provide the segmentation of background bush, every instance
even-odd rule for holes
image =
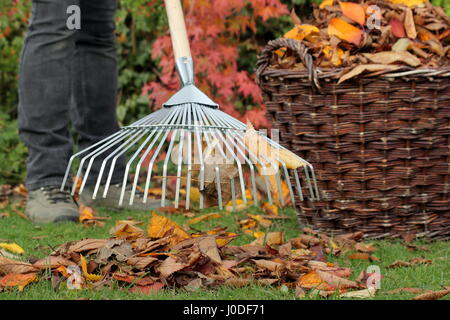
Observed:
[[[162,0],[120,0],[117,15],[117,40],[119,52],[119,86],[117,116],[121,124],[128,124],[146,115],[155,108],[155,100],[148,91],[148,84],[159,84],[163,75],[161,61],[164,57],[152,57],[152,48],[157,40],[167,36],[168,28]],[[27,28],[31,4],[31,0],[0,0],[0,131],[0,183],[16,183],[22,181],[24,176],[26,151],[18,138],[16,121],[18,97],[17,90],[18,68],[23,41]],[[264,20],[265,13],[258,13],[262,19],[256,20],[255,29],[247,28],[237,33],[221,30],[220,36],[228,36],[230,45],[234,43],[238,46],[237,72],[243,71],[251,77],[254,72],[258,51],[270,40],[280,36],[291,27],[291,22],[288,14],[269,16]],[[260,6],[279,8],[284,5],[287,10],[295,9],[299,16],[306,17],[311,11],[311,2],[322,2],[319,0],[241,0],[249,2],[249,8],[235,13],[230,18],[240,15],[243,20],[254,19],[255,13],[251,9]],[[259,110],[258,116],[263,116],[264,110],[258,103],[235,92],[231,98],[232,106],[244,116],[246,112]],[[450,14],[450,0],[433,0],[434,3],[445,7]]]

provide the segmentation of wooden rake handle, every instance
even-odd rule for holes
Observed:
[[[188,58],[192,58],[191,53],[189,42],[187,34],[184,16],[180,0],[165,0],[166,11],[167,13],[170,31],[175,60],[184,57]]]

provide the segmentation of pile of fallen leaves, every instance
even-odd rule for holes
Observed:
[[[101,289],[118,285],[125,290],[136,293],[151,294],[164,288],[168,289],[183,288],[190,291],[213,288],[224,285],[238,287],[252,285],[273,286],[288,290],[294,290],[298,297],[309,295],[327,297],[332,294],[345,298],[369,298],[375,296],[381,277],[380,273],[362,271],[356,280],[350,280],[353,270],[327,261],[328,256],[348,255],[348,259],[376,261],[380,260],[372,254],[376,249],[372,244],[362,242],[363,233],[359,232],[330,237],[307,228],[297,237],[286,241],[283,232],[270,232],[254,235],[256,239],[249,244],[234,246],[230,244],[238,235],[220,227],[206,232],[190,233],[167,217],[152,212],[150,220],[145,229],[140,227],[145,223],[133,220],[119,220],[110,231],[111,237],[107,239],[85,239],[62,244],[49,256],[42,259],[19,259],[25,251],[17,244],[0,243],[0,291],[17,288],[21,291],[29,284],[39,281],[50,281],[54,290]],[[265,217],[258,215],[248,215],[249,219],[240,220],[239,224],[244,231],[253,229],[259,224],[270,222],[269,217],[281,217],[272,214]],[[449,287],[442,290],[425,292],[415,288],[402,288],[397,290],[421,293],[416,299],[436,299],[450,293]],[[418,264],[430,264],[431,260],[413,258],[410,262],[397,261],[388,268],[406,267]],[[190,226],[202,221],[217,218],[220,213],[209,213],[190,219],[186,224]]]
[[[295,27],[284,35],[284,37],[299,40],[308,47],[314,59],[315,66],[324,69],[332,69],[343,68],[339,81],[342,82],[364,72],[380,72],[397,70],[403,68],[436,68],[449,65],[450,51],[450,19],[441,7],[434,6],[427,0],[373,0],[350,2],[346,2],[334,0],[324,0],[319,6],[315,6],[313,13],[314,20],[310,23],[302,23],[294,11],[290,13]],[[303,69],[303,65],[296,56],[284,48],[277,51],[277,58],[273,65],[275,68]]]

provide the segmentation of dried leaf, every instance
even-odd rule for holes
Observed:
[[[207,220],[217,219],[222,217],[222,215],[218,213],[208,213],[194,218],[187,221],[187,224],[190,225],[194,224]]]
[[[357,76],[358,75],[366,71],[372,71],[391,70],[389,71],[395,70],[401,68],[398,66],[383,64],[367,64],[363,65],[358,65],[348,72],[339,78],[338,84]]]
[[[406,37],[406,34],[402,23],[397,19],[394,18],[390,20],[389,25],[391,26],[391,30],[393,35],[399,38],[403,38]]]
[[[0,274],[10,274],[8,273],[22,274],[34,272],[38,271],[35,267],[30,264],[0,256]]]
[[[108,240],[106,239],[87,239],[80,241],[70,246],[68,250],[71,252],[80,253],[93,250],[96,250],[102,247],[106,244]]]
[[[416,39],[417,35],[413,14],[412,10],[410,8],[406,8],[405,13],[404,28],[405,26],[406,35],[411,39]]]
[[[365,12],[364,8],[360,5],[356,3],[350,2],[339,2],[340,7],[343,14],[343,15],[352,20],[363,26],[365,23]]]
[[[344,298],[358,298],[365,299],[369,298],[374,297],[377,290],[375,287],[369,287],[369,288],[361,290],[349,292],[344,293],[339,295],[339,297]]]
[[[418,288],[400,288],[396,289],[385,292],[387,294],[396,294],[405,292],[408,293],[413,294],[417,294],[425,292],[433,292],[430,290],[426,290]]]
[[[268,215],[278,216],[278,207],[276,205],[268,203],[269,202],[264,202],[262,206],[262,210]]]
[[[350,288],[357,288],[360,286],[354,281],[350,280],[334,275],[330,273],[318,270],[316,271],[320,278],[331,286],[335,288],[343,288],[341,289]]]
[[[8,274],[0,280],[0,287],[18,287],[18,291],[23,291],[24,287],[38,279],[36,273],[20,274],[11,273],[9,274]]]
[[[18,254],[22,254],[25,252],[24,249],[15,243],[0,243],[0,248],[2,248],[13,253]]]
[[[373,54],[365,53],[363,55],[371,61],[371,62],[381,64],[390,64],[396,62],[402,62],[411,66],[415,67],[420,65],[421,63],[419,59],[410,53],[406,51],[386,51],[377,53]]]
[[[267,245],[271,246],[278,245],[282,245],[284,242],[284,232],[270,232],[267,234],[266,241]]]
[[[271,271],[274,272],[282,268],[283,266],[283,264],[275,262],[269,260],[265,260],[261,259],[262,260],[252,260],[257,266]]]
[[[95,211],[93,208],[80,204],[79,210],[80,214],[79,220],[81,224],[82,223],[86,222],[86,221],[95,219]]]
[[[150,295],[161,290],[166,285],[160,282],[155,282],[155,283],[150,285],[144,286],[135,286],[129,289],[129,290],[131,293],[135,293],[147,295]]]
[[[88,273],[87,266],[87,262],[85,258],[81,255],[80,257],[81,267],[83,274],[86,280],[94,282],[100,281],[103,277],[102,275],[97,275]]]
[[[110,229],[109,233],[113,235],[118,238],[131,239],[136,239],[141,237],[144,235],[144,231],[140,228],[135,226],[136,222],[127,220],[119,220],[114,227]]]
[[[329,23],[327,31],[329,36],[335,36],[342,40],[344,40],[359,46],[361,42],[363,34],[362,30],[350,24],[339,18],[332,18]]]
[[[301,24],[301,20],[296,13],[294,9],[295,8],[293,8],[290,13],[291,20],[294,25],[299,25]]]
[[[172,233],[171,244],[174,245],[179,242],[186,239],[190,238],[190,235],[183,229],[174,222],[167,218],[163,216],[158,215],[154,212],[152,212],[152,217],[150,222],[147,228],[148,235],[152,238],[162,238],[166,236],[170,230]]]
[[[436,300],[441,298],[449,294],[450,293],[450,289],[444,289],[446,290],[441,290],[428,293],[425,293],[417,296],[412,299],[414,300]]]
[[[128,265],[131,265],[139,269],[144,269],[148,267],[151,264],[159,259],[149,256],[145,257],[132,257],[130,258],[126,261]]]
[[[207,256],[214,262],[219,264],[223,261],[222,260],[219,253],[215,239],[215,237],[211,236],[207,237],[203,239],[198,243],[200,251]]]
[[[187,267],[187,265],[183,263],[178,262],[175,258],[169,256],[169,257],[165,259],[157,269],[160,273],[161,277],[166,278],[175,272]]]
[[[45,258],[44,258],[37,261],[33,264],[33,266],[41,270],[45,270],[49,268],[51,269],[55,269],[61,266],[67,267],[68,266],[72,265],[76,265],[75,263],[61,256],[50,256]]]

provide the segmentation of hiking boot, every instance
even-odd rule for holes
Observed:
[[[79,210],[78,206],[69,192],[61,191],[59,187],[42,187],[42,188],[35,190],[29,192],[26,205],[25,214],[35,223],[53,223],[67,221],[79,221]]]
[[[161,200],[155,199],[147,199],[147,203],[143,203],[144,193],[138,190],[135,193],[132,206],[129,203],[130,196],[132,191],[131,185],[126,187],[125,194],[122,206],[119,206],[120,195],[122,190],[121,184],[109,185],[106,198],[103,198],[104,186],[99,187],[97,194],[96,199],[91,199],[94,191],[94,186],[86,186],[80,195],[79,201],[86,206],[95,207],[102,207],[118,211],[119,210],[131,210],[144,211],[159,208],[161,207]],[[166,206],[170,206],[172,204],[170,200],[166,200]]]

